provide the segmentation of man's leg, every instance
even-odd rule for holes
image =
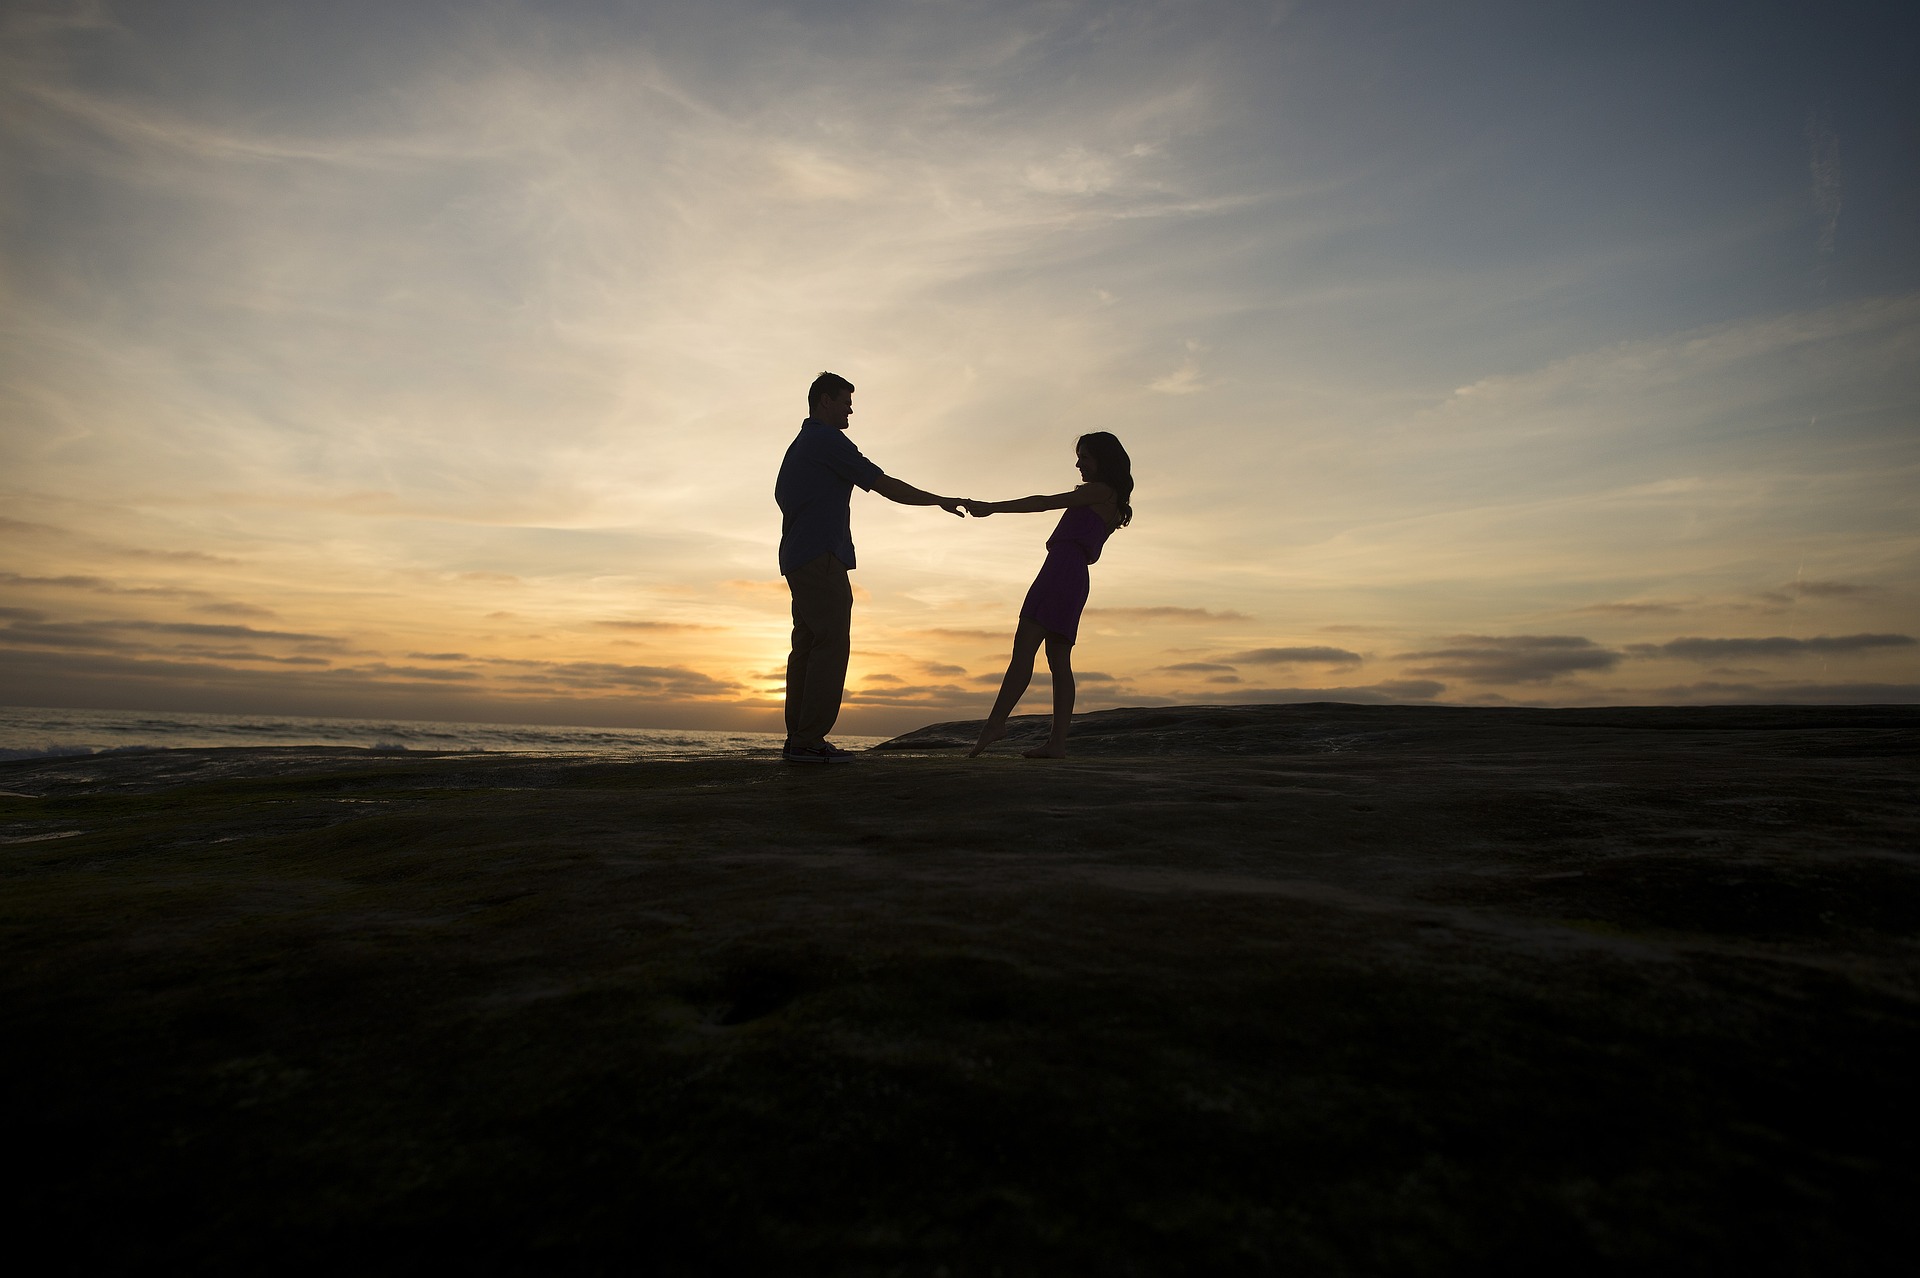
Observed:
[[[796,624],[794,628],[790,653],[787,665],[784,714],[787,744],[792,744],[799,717],[799,710],[804,694],[804,671],[808,642],[801,627]]]
[[[792,614],[793,622],[789,657],[786,668],[785,701],[784,713],[787,743],[793,745],[797,728],[801,720],[801,711],[804,700],[808,659],[813,643],[812,633],[802,619],[800,591],[804,588],[796,584],[793,576],[788,576],[787,581],[792,599]]]
[[[849,656],[852,595],[847,569],[831,553],[822,555],[787,576],[792,597],[793,641],[787,670],[786,719],[789,745],[814,746],[824,741],[839,713]]]

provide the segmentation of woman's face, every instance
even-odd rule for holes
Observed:
[[[1092,482],[1098,478],[1098,468],[1095,461],[1084,446],[1076,445],[1076,452],[1077,459],[1076,464],[1084,482]]]

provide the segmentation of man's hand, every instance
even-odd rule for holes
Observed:
[[[964,518],[961,508],[967,504],[964,499],[946,498],[940,498],[937,502],[940,508],[957,517]]]
[[[974,500],[967,500],[960,503],[965,509],[967,514],[977,518],[985,518],[994,513],[993,503]]]

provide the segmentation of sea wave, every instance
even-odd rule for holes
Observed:
[[[135,745],[100,747],[55,744],[36,748],[0,748],[0,761],[27,759],[83,756],[140,754],[157,752],[165,748],[151,745]]]
[[[505,753],[556,756],[600,755],[627,758],[707,758],[765,754],[781,747],[781,734],[723,730],[620,728],[306,717],[0,707],[0,761],[175,748],[271,747],[355,748],[375,753]],[[850,749],[875,744],[880,738],[835,737]]]

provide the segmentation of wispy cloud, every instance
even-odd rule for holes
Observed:
[[[145,647],[155,639],[184,637],[247,641],[286,641],[314,651],[346,651],[346,642],[336,637],[310,633],[263,630],[243,625],[168,622],[134,619],[82,621],[52,621],[40,619],[40,614],[29,613],[0,630],[0,645],[16,646],[124,649]]]
[[[1427,680],[1386,680],[1372,685],[1311,688],[1299,687],[1238,688],[1220,691],[1202,691],[1192,694],[1193,701],[1256,704],[1330,701],[1375,704],[1430,701],[1446,691],[1445,683]]]
[[[1207,623],[1244,622],[1252,619],[1246,614],[1229,609],[1211,609],[1162,605],[1158,606],[1115,607],[1089,606],[1083,613],[1089,617],[1142,622],[1182,622]]]
[[[1817,598],[1839,598],[1852,597],[1876,593],[1877,587],[1863,584],[1841,581],[1797,580],[1779,587],[1780,592],[1787,595]]]
[[[1863,634],[1841,636],[1819,636],[1805,639],[1780,636],[1743,638],[1718,638],[1684,637],[1657,644],[1647,643],[1629,645],[1627,650],[1637,656],[1669,656],[1704,662],[1724,661],[1748,658],[1850,655],[1873,649],[1913,647],[1916,643],[1915,637],[1902,634]]]
[[[1657,689],[1658,695],[1678,701],[1714,703],[1755,704],[1807,703],[1814,704],[1920,704],[1920,683],[1863,683],[1859,682],[1791,683],[1731,683],[1715,681],[1701,681]]]
[[[1672,615],[1683,610],[1684,604],[1656,601],[1622,601],[1587,605],[1574,609],[1576,613],[1614,614],[1632,617]]]
[[[1420,663],[1409,668],[1415,672],[1490,684],[1528,684],[1549,682],[1574,675],[1609,671],[1621,661],[1621,653],[1604,648],[1583,636],[1516,636],[1461,635],[1451,637],[1446,647],[1398,654],[1401,660]]]
[[[1344,665],[1359,664],[1364,659],[1358,654],[1344,649],[1328,646],[1298,646],[1294,647],[1270,647],[1247,650],[1220,657],[1221,661],[1236,665],[1247,664],[1265,665],[1311,663]]]
[[[620,630],[661,633],[716,632],[725,631],[727,627],[697,623],[648,620],[597,620],[592,623],[595,627]]]

